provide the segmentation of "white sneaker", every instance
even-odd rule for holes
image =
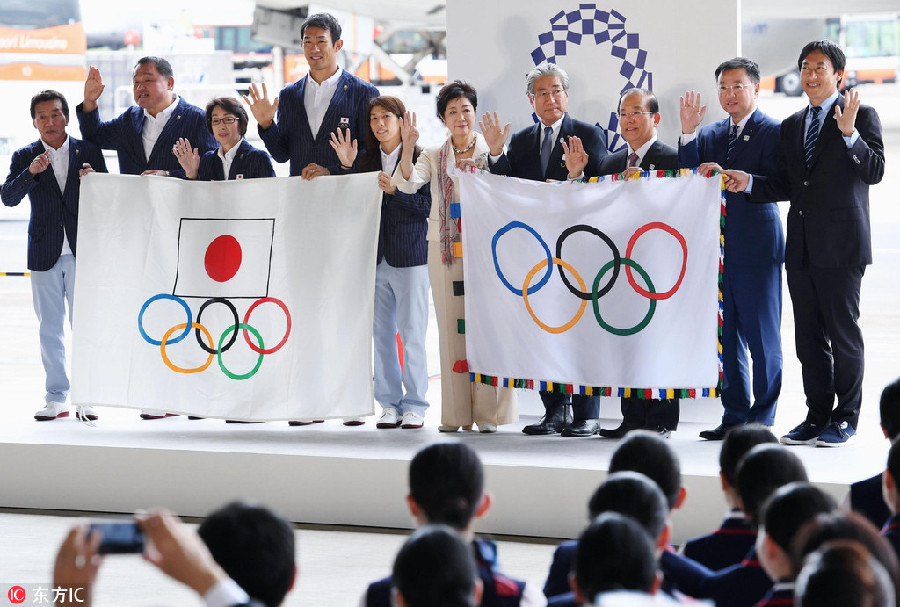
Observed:
[[[48,402],[45,407],[34,414],[34,419],[38,421],[47,421],[70,416],[66,403],[53,402]]]
[[[401,425],[400,415],[399,411],[393,407],[383,408],[382,413],[376,425],[376,427],[380,429],[395,428]]]
[[[94,421],[98,419],[98,415],[92,407],[88,406],[80,406],[76,408],[76,418],[80,421]]]
[[[401,423],[401,428],[406,429],[418,429],[423,427],[424,423],[424,417],[412,411],[407,411],[403,413]]]

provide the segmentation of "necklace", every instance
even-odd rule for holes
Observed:
[[[455,153],[460,154],[464,153],[468,151],[473,148],[476,142],[477,138],[473,138],[472,142],[466,147],[462,149],[460,149],[455,146],[451,139],[451,144]]]

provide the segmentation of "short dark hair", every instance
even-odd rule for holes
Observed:
[[[452,528],[442,525],[430,525],[418,529],[407,539],[396,556],[393,566],[392,583],[409,607],[475,607],[474,591],[477,573],[472,549]]]
[[[715,76],[716,82],[724,71],[739,69],[743,70],[748,76],[753,84],[759,84],[761,79],[760,74],[759,67],[756,62],[744,57],[737,57],[723,62],[715,69]]]
[[[454,80],[441,88],[438,94],[437,101],[437,116],[443,120],[447,105],[452,101],[459,98],[465,98],[469,100],[475,110],[477,107],[477,93],[474,87],[464,81],[458,80]]]
[[[648,103],[648,110],[653,113],[659,113],[659,103],[655,94],[650,89],[632,87],[623,91],[620,96],[617,107],[617,112],[620,112],[622,103],[627,96],[636,92],[641,94],[643,99],[646,99]]]
[[[895,604],[891,597],[895,594],[889,575],[883,566],[871,556],[862,544],[853,540],[836,540],[825,543],[821,549],[809,555],[798,577],[795,589],[795,604],[799,607],[878,607]]]
[[[632,471],[642,473],[657,484],[665,496],[670,511],[677,503],[681,488],[681,477],[679,460],[667,442],[654,433],[641,430],[636,430],[629,433],[614,452],[610,461],[609,472]]]
[[[890,473],[896,483],[900,481],[900,441],[891,445],[887,461],[887,469]],[[895,487],[895,492],[900,492],[900,489]]]
[[[837,506],[833,498],[820,489],[807,482],[792,482],[778,489],[764,503],[760,510],[759,520],[766,533],[785,553],[790,554],[792,540],[800,528],[820,514],[828,513],[836,510]]]
[[[900,379],[897,379],[883,389],[880,399],[880,414],[881,424],[887,433],[890,440],[895,441],[900,435]]]
[[[743,504],[745,513],[755,525],[759,524],[759,510],[763,502],[779,488],[790,483],[799,481],[808,482],[808,476],[799,457],[779,444],[762,444],[754,447],[741,459],[736,472],[737,484],[736,488]]]
[[[249,121],[248,115],[241,102],[234,98],[228,97],[218,97],[213,99],[206,105],[206,121],[208,129],[211,133],[213,132],[212,121],[212,115],[215,108],[220,107],[226,112],[234,115],[238,120],[239,130],[242,137],[246,134]]]
[[[139,59],[132,70],[135,71],[140,66],[148,64],[152,64],[161,76],[165,78],[174,77],[173,69],[169,61],[164,58],[156,56],[146,56]]]
[[[468,526],[483,496],[484,478],[482,463],[474,450],[464,443],[436,443],[421,449],[412,459],[409,469],[409,483],[410,497],[422,510],[428,522],[432,524],[444,524],[461,531]]]
[[[233,501],[212,512],[198,528],[198,533],[215,560],[236,583],[254,598],[264,602],[267,607],[276,607],[280,605],[293,583],[295,571],[295,551],[294,532],[290,523],[266,506],[244,501]]]
[[[329,31],[333,46],[341,37],[342,29],[339,23],[335,17],[328,12],[314,14],[308,17],[301,27],[300,32],[301,39],[303,37],[307,28],[312,27],[320,28]]]
[[[747,424],[733,427],[727,432],[722,443],[719,459],[720,469],[727,483],[732,487],[736,487],[736,469],[740,460],[757,444],[778,443],[778,439],[768,428],[760,424]]]
[[[846,65],[846,57],[843,51],[838,44],[830,40],[815,40],[806,44],[801,51],[797,63],[798,69],[802,69],[802,65],[804,61],[810,53],[818,51],[826,55],[831,62],[835,71],[840,71],[845,69]]]
[[[664,495],[656,483],[642,473],[630,471],[620,471],[609,475],[606,481],[599,486],[589,501],[589,512],[591,517],[595,518],[605,512],[617,512],[630,517],[642,526],[649,537],[656,539],[664,529],[669,509]]]
[[[382,95],[369,100],[366,115],[369,127],[367,131],[366,150],[364,155],[360,160],[358,164],[359,170],[363,172],[379,170],[381,166],[380,149],[380,143],[375,136],[371,126],[371,114],[376,107],[382,108],[386,111],[402,119],[404,117],[406,110],[402,100],[396,97]]]
[[[577,586],[586,601],[591,603],[599,593],[617,590],[628,590],[650,593],[656,580],[657,562],[654,543],[640,525],[629,517],[617,512],[605,512],[596,518],[583,532],[579,538],[573,568]]]
[[[59,91],[47,89],[49,90],[43,90],[32,97],[30,104],[30,112],[32,119],[36,118],[36,106],[37,104],[49,101],[60,101],[60,102],[64,116],[68,119],[69,115],[69,107],[66,99]]]

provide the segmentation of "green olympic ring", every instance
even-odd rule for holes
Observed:
[[[262,337],[256,329],[244,323],[240,323],[237,327],[233,325],[226,328],[220,338],[218,352],[217,356],[219,367],[226,376],[232,379],[239,380],[247,379],[256,374],[260,367],[264,357],[264,353],[259,353],[258,361],[251,371],[241,375],[233,373],[225,367],[222,357],[222,346],[227,336],[233,331],[237,329],[245,329],[254,335],[258,341],[260,351],[265,348]]]
[[[646,315],[638,324],[631,328],[627,329],[621,329],[613,327],[604,321],[600,314],[599,307],[598,287],[601,279],[615,264],[615,259],[606,263],[599,271],[593,282],[592,289],[592,305],[595,317],[598,323],[602,328],[615,335],[622,336],[634,335],[644,329],[649,323],[655,312],[657,302],[653,299],[649,299],[650,303],[649,309]],[[632,267],[644,280],[650,293],[656,293],[655,288],[652,283],[649,276],[640,265],[631,259],[623,256],[620,263]]]

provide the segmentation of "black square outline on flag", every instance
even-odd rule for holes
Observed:
[[[175,296],[185,298],[209,299],[215,297],[226,297],[232,299],[256,299],[268,297],[269,286],[271,277],[272,258],[274,242],[274,236],[275,218],[230,218],[226,219],[220,218],[181,218],[179,222],[178,237],[178,252],[176,262],[176,275],[172,293]],[[231,222],[253,222],[255,221],[271,223],[271,231],[265,293],[261,295],[196,295],[180,294],[177,292],[178,280],[178,268],[180,267],[181,247],[181,235],[183,224],[188,221],[214,222],[218,221]]]

